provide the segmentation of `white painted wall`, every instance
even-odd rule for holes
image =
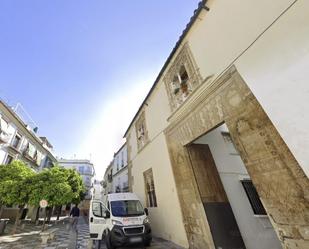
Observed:
[[[161,134],[168,125],[168,121],[167,120],[171,113],[168,99],[167,94],[164,83],[161,81],[157,84],[156,88],[148,99],[147,104],[144,108],[145,113],[146,125],[148,133],[148,137],[150,142],[156,138],[160,134]],[[137,140],[136,135],[135,126],[134,123],[129,130],[128,134],[130,134],[130,139],[127,139],[127,146],[130,146],[131,155],[131,159],[136,157],[138,154]]]
[[[171,113],[167,95],[164,83],[160,81],[147,101],[147,105],[144,107],[147,131],[148,131],[149,143],[138,152],[136,133],[134,123],[129,131],[130,135],[126,145],[130,146],[132,164],[133,186],[133,190],[141,199],[144,205],[146,204],[145,187],[143,172],[152,167],[158,207],[149,208],[151,224],[154,235],[172,241],[177,244],[188,248],[188,243],[183,223],[180,205],[176,189],[174,178],[163,131],[168,125],[167,120]]]
[[[228,131],[226,125],[222,125],[195,141],[196,144],[208,144],[210,148],[213,157],[226,193],[236,219],[240,231],[247,249],[276,249],[282,248],[277,236],[267,216],[263,217],[255,217],[251,205],[240,181],[243,178],[250,178],[246,169],[239,155],[235,154],[238,152],[234,148],[231,143],[227,143],[223,138],[221,132],[224,131]]]
[[[2,118],[8,122],[8,127],[3,127],[9,135],[9,141],[5,144],[0,144],[0,164],[4,163],[5,160],[8,154],[10,154],[14,159],[19,160],[23,160],[23,156],[22,153],[26,147],[29,142],[34,145],[39,155],[41,155],[41,161],[39,167],[36,165],[33,169],[41,170],[44,162],[47,155],[46,150],[41,143],[30,136],[31,131],[27,130],[25,126],[16,119],[16,117],[12,117],[12,114],[9,113],[2,103],[0,103],[0,120]],[[21,153],[8,153],[7,145],[12,144],[14,138],[17,133],[22,137],[17,148],[17,149]],[[28,164],[30,162],[24,161]]]
[[[119,187],[121,192],[123,191],[124,187],[124,186],[128,186],[128,178],[127,159],[127,146],[126,144],[114,155],[113,164],[113,174],[112,191],[115,192],[116,192],[118,185]]]
[[[69,160],[63,159],[65,160],[60,160],[58,161],[59,165],[65,168],[70,169],[76,169],[76,170],[81,176],[85,185],[87,191],[87,195],[85,197],[86,199],[90,199],[91,197],[91,192],[90,190],[92,186],[94,179],[95,175],[94,174],[94,169],[93,164],[92,164],[87,160],[81,160],[75,159],[77,160],[71,159],[73,160]],[[80,171],[80,167],[83,167],[83,171]]]
[[[294,0],[275,0],[271,1],[265,0],[258,1],[248,0],[211,0],[206,3],[210,8],[209,12],[204,12],[191,30],[186,38],[191,48],[203,78],[213,74],[218,77],[230,64],[234,63],[242,76],[260,103],[305,172],[309,177],[309,155],[306,150],[309,146],[309,107],[309,86],[308,82],[309,74],[308,68],[309,64],[309,1],[303,0],[298,0],[291,8],[287,9]],[[268,29],[267,28],[281,14],[283,15]],[[283,14],[283,10],[288,10]]]
[[[124,188],[124,186],[128,186],[128,170],[127,166],[115,175],[113,177],[113,192],[116,192],[118,186],[120,187],[120,191],[122,192]]]
[[[158,136],[139,153],[137,157],[133,159],[132,175],[134,176],[133,183],[133,192],[138,195],[144,205],[146,205],[145,183],[143,173],[152,167],[155,188],[158,207],[149,207],[149,210],[151,225],[154,236],[160,237],[171,241],[188,249],[188,243],[182,219],[182,215],[173,174],[172,169],[170,165],[168,152],[164,134],[162,133]]]
[[[122,168],[127,166],[127,146],[125,145],[114,155],[113,162],[113,175],[118,174],[116,173],[122,169]]]

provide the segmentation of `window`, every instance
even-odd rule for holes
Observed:
[[[113,216],[118,217],[139,216],[144,215],[144,210],[139,200],[122,200],[118,201],[111,201],[111,211],[113,215]]]
[[[107,210],[101,202],[93,202],[92,205],[92,211],[94,216],[101,217],[105,217],[105,214]]]
[[[146,195],[146,203],[147,207],[157,207],[157,200],[155,190],[154,181],[153,176],[152,169],[150,169],[144,172],[145,189]]]
[[[254,186],[251,180],[242,180],[241,182],[243,186],[248,198],[252,208],[255,215],[265,215],[267,214],[265,208],[264,208],[262,203]]]
[[[148,141],[148,133],[146,127],[145,112],[142,112],[137,120],[135,124],[137,140],[138,148],[140,150],[145,146]]]
[[[14,158],[10,155],[8,154],[6,158],[4,163],[5,165],[10,164],[13,160]]]
[[[78,170],[80,174],[84,174],[84,166],[79,166]]]
[[[29,143],[28,143],[26,148],[25,153],[33,159],[35,158],[36,154],[36,149],[33,144]]]
[[[21,135],[17,133],[14,138],[12,142],[12,147],[15,147],[13,148],[18,149],[18,147],[21,141]]]
[[[122,150],[121,155],[121,167],[124,167],[124,153]]]
[[[186,99],[193,90],[197,88],[197,86],[201,84],[202,78],[197,67],[195,63],[188,44],[185,44],[174,60],[174,61],[165,74],[163,79],[165,83],[166,89],[168,95],[169,101],[172,111],[176,110]]]
[[[180,96],[183,98],[187,97],[190,91],[191,91],[191,87],[189,85],[189,77],[186,69],[184,65],[182,65],[179,70],[180,71],[176,72],[171,83],[171,87],[174,95],[177,96],[179,95]]]

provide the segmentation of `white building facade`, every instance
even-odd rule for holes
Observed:
[[[112,183],[112,191],[116,193],[119,192],[126,192],[129,190],[128,185],[128,177],[127,156],[127,147],[125,143],[114,155],[113,163],[112,178],[113,178]]]
[[[93,165],[89,160],[77,159],[62,159],[58,160],[59,165],[65,168],[70,169],[75,169],[81,176],[83,180],[86,190],[85,200],[90,200],[92,196],[91,191],[91,189],[93,185],[95,174],[94,166]]]
[[[210,0],[201,2],[156,79],[154,84],[125,133],[127,141],[130,190],[136,193],[149,210],[153,234],[172,241],[186,248],[281,248],[308,248],[309,211],[308,206],[308,146],[308,106],[309,92],[308,88],[309,36],[308,0],[252,1]]]
[[[57,161],[52,152],[52,147],[46,137],[39,137],[34,130],[31,129],[15,112],[12,108],[2,101],[0,101],[0,164],[8,164],[15,160],[19,160],[23,161],[33,169],[36,171],[42,170],[40,169],[51,167]]]

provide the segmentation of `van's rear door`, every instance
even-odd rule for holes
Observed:
[[[90,204],[89,221],[90,238],[96,240],[100,240],[102,239],[102,235],[108,224],[107,220],[105,216],[107,209],[103,203],[101,201],[97,200],[92,200]]]

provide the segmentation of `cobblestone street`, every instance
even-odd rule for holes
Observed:
[[[19,227],[14,235],[11,235],[10,232],[13,228],[13,224],[8,224],[5,230],[4,235],[0,236],[0,249],[76,249],[76,241],[77,233],[71,228],[70,219],[66,218],[58,222],[51,222],[53,223],[47,227],[46,231],[51,229],[55,229],[54,238],[53,240],[49,240],[46,245],[42,245],[42,241],[40,233],[42,227],[41,225],[37,226],[29,222],[23,224]]]
[[[76,229],[72,229],[69,218],[64,218],[60,221],[56,223],[54,220],[47,230],[57,229],[53,240],[49,240],[46,245],[42,245],[42,240],[40,234],[41,230],[41,226],[36,226],[28,222],[24,223],[21,227],[18,228],[15,235],[10,235],[10,232],[13,227],[13,224],[8,224],[4,235],[0,236],[0,249],[89,249],[106,249],[104,241],[92,243],[89,238],[89,227],[87,217],[80,216]],[[151,245],[148,249],[182,249],[182,248],[170,242],[155,237]],[[145,247],[139,246],[129,247],[131,248],[140,249]],[[121,249],[125,248],[117,248]]]

